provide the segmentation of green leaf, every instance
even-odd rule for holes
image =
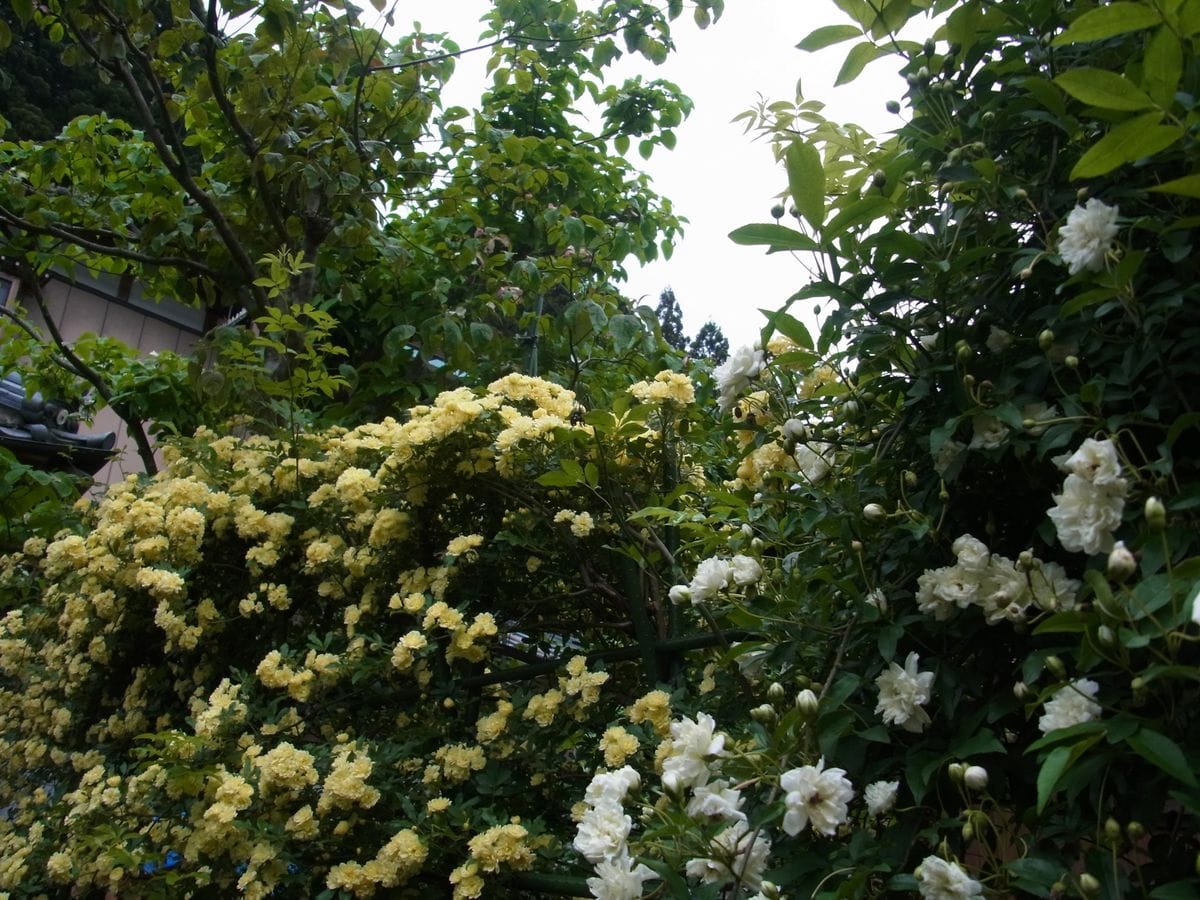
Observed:
[[[1160,125],[1162,113],[1153,112],[1130,119],[1113,128],[1108,134],[1087,151],[1074,167],[1070,175],[1070,179],[1088,178],[1106,174],[1124,164],[1159,152],[1177,141],[1184,133],[1183,129],[1173,125]]]
[[[806,326],[800,321],[782,310],[774,312],[766,310],[759,310],[769,319],[769,329],[784,335],[801,347],[809,350],[813,349],[813,340]]]
[[[862,35],[862,30],[852,25],[844,25],[832,25],[820,27],[811,32],[796,45],[797,49],[812,52]]]
[[[1151,192],[1158,192],[1174,194],[1196,198],[1200,198],[1200,172],[1172,180],[1147,189]]]
[[[870,42],[863,42],[854,46],[847,55],[834,83],[835,87],[851,82],[857,78],[867,64],[885,53],[883,49]]]
[[[1071,96],[1089,105],[1109,110],[1134,111],[1156,107],[1152,98],[1130,81],[1118,73],[1092,67],[1082,67],[1066,71],[1054,79],[1054,83]]]
[[[1094,744],[1100,740],[1102,735],[1098,734],[1070,746],[1057,747],[1048,754],[1039,771],[1037,779],[1037,813],[1041,814],[1060,780],[1070,767]]]
[[[633,348],[644,334],[641,321],[636,316],[625,314],[617,314],[610,319],[608,325],[614,341],[614,346],[618,353],[624,353]]]
[[[1148,896],[1150,900],[1197,900],[1200,896],[1200,890],[1195,882],[1191,880],[1180,880],[1161,885],[1151,890]]]
[[[875,221],[891,209],[892,203],[885,197],[874,195],[859,199],[840,211],[823,229],[823,235],[828,239],[833,239],[854,228]]]
[[[823,221],[825,208],[825,176],[820,153],[813,145],[803,141],[794,141],[788,149],[785,158],[790,192],[797,210],[815,229],[819,229]]]
[[[770,252],[783,251],[815,251],[819,249],[817,243],[811,238],[795,230],[776,224],[753,224],[739,227],[728,235],[734,243],[742,245],[769,245]]]
[[[1143,60],[1143,86],[1160,107],[1166,108],[1170,106],[1179,87],[1182,74],[1183,52],[1180,40],[1169,27],[1163,26],[1156,31],[1148,43]]]
[[[1199,786],[1195,775],[1182,750],[1176,742],[1162,734],[1144,727],[1125,739],[1133,750],[1162,771],[1193,788]]]
[[[1087,11],[1074,20],[1066,30],[1052,41],[1052,47],[1099,40],[1120,34],[1155,26],[1163,20],[1157,10],[1147,4],[1128,2],[1116,2]]]

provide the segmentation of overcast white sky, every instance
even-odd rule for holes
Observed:
[[[754,341],[763,323],[759,308],[775,309],[805,283],[806,270],[788,254],[765,255],[761,248],[735,246],[726,235],[739,225],[769,221],[774,196],[786,186],[786,176],[764,143],[754,141],[732,117],[756,104],[760,94],[771,100],[792,100],[799,80],[806,98],[826,102],[826,116],[841,121],[854,121],[880,136],[899,122],[884,110],[887,99],[899,99],[905,88],[890,60],[874,62],[854,84],[836,89],[831,86],[851,41],[811,55],[795,49],[795,44],[816,27],[848,21],[830,0],[728,0],[722,20],[701,32],[687,12],[672,25],[678,50],[660,67],[639,59],[634,68],[620,68],[621,77],[634,72],[675,81],[696,103],[691,117],[677,130],[678,142],[675,151],[657,150],[648,162],[631,150],[631,161],[652,176],[656,190],[673,200],[677,213],[691,220],[671,259],[642,268],[633,265],[624,293],[654,306],[663,287],[672,286],[683,309],[685,330],[693,335],[708,318],[718,322],[733,346]],[[447,32],[462,48],[475,44],[489,0],[402,0],[395,17],[397,27],[418,20],[427,32]],[[480,93],[487,51],[462,57],[449,89],[447,103],[469,105]]]

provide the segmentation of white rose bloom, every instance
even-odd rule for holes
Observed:
[[[987,347],[990,352],[997,354],[1001,353],[1009,347],[1012,343],[1012,335],[1005,330],[992,325],[989,331],[989,335],[985,342]]]
[[[587,884],[593,898],[597,900],[637,900],[643,896],[643,882],[659,877],[643,863],[635,866],[627,851],[613,858],[601,860],[595,864],[596,877],[587,879]]]
[[[918,579],[917,601],[919,610],[933,615],[936,620],[943,621],[949,618],[955,607],[964,608],[978,602],[981,583],[979,574],[966,571],[960,566],[956,565],[925,571]]]
[[[831,469],[830,463],[824,454],[829,451],[829,445],[824,443],[818,443],[815,450],[813,445],[807,444],[797,444],[793,455],[799,471],[808,482],[814,484],[818,483],[828,475]]]
[[[934,456],[934,468],[939,476],[944,478],[967,449],[967,445],[959,441],[951,439],[944,442]]]
[[[585,792],[585,801],[594,805],[606,799],[620,804],[630,791],[640,787],[640,774],[632,767],[627,765],[610,772],[597,773],[592,779]]]
[[[1054,460],[1063,471],[1073,474],[1085,479],[1097,487],[1107,488],[1123,496],[1127,491],[1128,486],[1123,476],[1121,462],[1114,443],[1109,439],[1098,441],[1088,437],[1074,453],[1065,458],[1059,457]]]
[[[708,600],[727,587],[732,575],[731,565],[728,561],[716,557],[712,557],[701,562],[697,568],[690,586],[692,603],[697,604]]]
[[[885,723],[899,725],[909,732],[921,733],[931,720],[927,712],[921,707],[929,701],[934,672],[918,672],[919,655],[915,652],[909,652],[904,669],[894,662],[875,680],[880,694],[875,712],[881,714]]]
[[[748,388],[752,380],[760,374],[764,361],[763,351],[756,346],[744,345],[732,352],[726,361],[715,369],[713,374],[719,390],[719,405],[722,412],[728,412],[736,403],[738,399]]]
[[[876,781],[867,786],[864,792],[864,796],[869,815],[875,817],[890,811],[894,806],[897,798],[899,785],[899,781]]]
[[[1103,270],[1106,256],[1119,231],[1116,221],[1119,207],[1109,207],[1097,198],[1090,198],[1085,206],[1076,206],[1068,215],[1066,224],[1059,229],[1059,254],[1067,265],[1069,274],[1074,275],[1083,270],[1098,271]]]
[[[921,897],[925,900],[972,900],[983,897],[983,885],[978,881],[971,878],[958,864],[946,861],[936,856],[929,856],[924,859],[915,872]]]
[[[1058,729],[1067,728],[1093,720],[1101,713],[1101,706],[1093,700],[1099,689],[1098,683],[1089,679],[1078,679],[1071,684],[1060,689],[1045,703],[1044,714],[1039,718],[1038,727],[1044,735]]]
[[[964,534],[953,542],[951,549],[955,556],[958,564],[963,569],[974,572],[982,572],[987,569],[990,558],[990,552],[985,544],[969,534]]]
[[[734,583],[740,586],[746,586],[755,583],[761,579],[763,571],[758,561],[751,557],[743,555],[735,555],[732,559],[730,565],[731,576]]]
[[[972,439],[969,445],[970,449],[994,449],[1003,445],[1007,439],[1010,429],[998,418],[989,414],[978,414],[972,419],[973,433]]]
[[[671,723],[671,744],[669,752],[662,765],[662,778],[664,786],[669,790],[676,791],[706,783],[709,777],[708,760],[723,755],[725,735],[715,732],[715,720],[707,713],[699,713],[695,720],[684,718]]]
[[[1124,495],[1099,486],[1072,472],[1065,480],[1062,494],[1052,496],[1055,506],[1046,512],[1053,522],[1059,542],[1066,550],[1091,554],[1110,552],[1113,545],[1113,531],[1121,524],[1124,508]]]
[[[1024,405],[1021,412],[1023,420],[1032,420],[1033,424],[1026,429],[1028,434],[1035,437],[1041,436],[1046,430],[1047,426],[1041,423],[1059,417],[1059,412],[1057,407],[1041,402],[1037,402]]]
[[[730,883],[739,878],[741,885],[751,890],[759,890],[772,843],[761,832],[756,834],[745,821],[739,821],[730,827],[717,834],[710,843],[712,857],[689,860],[685,868],[686,877],[697,879],[705,883]]]
[[[982,581],[980,592],[983,613],[990,625],[1006,619],[1013,622],[1025,621],[1025,609],[1032,599],[1029,588],[1029,580],[1025,573],[1019,571],[1013,561],[1001,556],[993,556]]]
[[[811,824],[814,831],[831,837],[848,818],[848,804],[855,794],[843,768],[824,769],[823,757],[816,766],[805,766],[789,770],[780,776],[780,786],[786,793],[785,798],[786,810],[782,825],[784,832],[794,837]]]
[[[671,602],[677,605],[691,601],[692,593],[689,586],[680,584],[672,586],[669,591],[668,596]]]
[[[1057,563],[1044,561],[1039,568],[1029,574],[1029,584],[1033,602],[1043,610],[1058,611],[1074,609],[1080,582],[1067,576],[1065,569]]]
[[[626,842],[632,826],[632,821],[618,802],[609,798],[603,798],[586,811],[579,823],[573,845],[576,850],[590,862],[594,864],[606,859],[614,858],[626,851]]]
[[[693,795],[686,808],[687,814],[693,818],[702,819],[719,819],[746,820],[746,815],[741,811],[744,801],[741,792],[731,787],[727,780],[719,780],[711,783],[695,787]]]

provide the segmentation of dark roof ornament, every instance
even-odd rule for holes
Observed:
[[[0,446],[6,447],[22,462],[42,469],[75,472],[92,476],[110,460],[116,436],[114,432],[79,434],[79,423],[64,403],[44,399],[39,392],[29,396],[19,373],[11,372],[0,379]]]

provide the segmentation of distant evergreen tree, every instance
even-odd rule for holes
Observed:
[[[656,314],[660,322],[662,335],[665,341],[671,346],[678,350],[684,350],[687,345],[687,337],[683,330],[682,313],[677,300],[672,289],[668,286],[661,294],[656,310]]]
[[[713,321],[708,321],[701,328],[689,346],[689,352],[692,357],[708,359],[716,366],[724,363],[728,357],[729,349],[729,342],[720,328]]]
[[[23,24],[9,3],[1,3],[0,8],[0,28],[7,27],[11,35],[11,43],[0,52],[0,114],[9,124],[5,139],[45,141],[58,134],[67,123],[79,115],[91,115],[102,112],[135,124],[140,123],[133,101],[119,85],[99,79],[95,69],[83,66],[68,66],[61,61],[63,46],[50,41],[39,27]],[[160,0],[155,7],[160,22],[170,23],[170,2]]]

